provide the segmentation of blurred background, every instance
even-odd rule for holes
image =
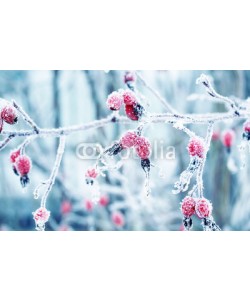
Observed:
[[[48,198],[47,208],[51,211],[51,216],[45,230],[173,230],[177,231],[182,230],[182,216],[180,210],[180,201],[186,194],[172,195],[173,185],[182,171],[188,166],[189,158],[186,148],[189,139],[187,135],[175,129],[169,124],[156,124],[145,127],[144,133],[156,147],[153,151],[159,153],[151,160],[156,166],[152,169],[150,183],[151,195],[148,199],[143,195],[145,175],[138,159],[127,159],[122,167],[117,171],[107,173],[100,181],[101,201],[99,205],[92,205],[89,188],[85,183],[84,173],[87,168],[94,164],[94,160],[82,159],[77,155],[77,146],[82,143],[98,143],[105,147],[112,144],[126,130],[136,128],[138,123],[130,125],[112,123],[103,128],[76,133],[68,137],[66,149],[56,182]],[[106,117],[110,113],[106,106],[106,98],[113,91],[125,87],[123,80],[124,71],[0,71],[0,97],[8,100],[15,99],[35,121],[42,128],[66,126],[88,122]],[[216,124],[215,131],[204,172],[205,197],[213,203],[213,215],[217,223],[224,230],[250,230],[250,188],[247,183],[250,178],[250,163],[248,158],[244,169],[240,170],[240,160],[238,146],[241,141],[243,120],[239,121],[229,121]],[[22,189],[18,177],[14,175],[9,160],[9,152],[23,142],[23,138],[15,138],[0,154],[0,230],[35,230],[32,214],[40,205],[40,201],[33,198],[33,191],[38,184],[49,177],[55,158],[59,139],[49,138],[38,138],[27,147],[26,152],[32,159],[33,167],[30,177],[31,181],[27,188]],[[175,109],[182,113],[226,112],[225,106],[220,103],[209,101],[203,88],[195,84],[197,78],[202,72],[212,76],[217,91],[223,95],[246,99],[250,96],[250,71],[206,71],[142,71],[141,73],[148,83],[170,102]],[[138,81],[138,89],[145,97],[145,104],[149,112],[154,113],[166,112],[160,102]],[[234,129],[237,138],[229,154],[221,141],[221,133],[228,129]],[[188,127],[203,137],[206,133],[206,125],[189,125]],[[200,221],[194,218],[194,230],[201,230]],[[20,129],[28,127],[21,119],[15,128]],[[174,156],[166,155],[170,146],[175,148]],[[4,126],[9,129],[14,127]]]

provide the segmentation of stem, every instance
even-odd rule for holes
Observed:
[[[61,138],[60,136],[60,140],[57,152],[57,154],[53,169],[51,173],[50,177],[47,183],[47,187],[42,198],[41,203],[41,207],[45,207],[47,198],[51,190],[53,185],[54,185],[55,179],[57,175],[61,162],[62,158],[65,148],[66,139],[63,135]]]

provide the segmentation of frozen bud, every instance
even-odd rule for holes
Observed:
[[[189,231],[192,227],[193,223],[191,218],[189,217],[185,217],[184,215],[183,221],[183,225],[185,229],[185,230]]]
[[[44,207],[40,207],[40,208],[36,210],[36,211],[32,213],[33,215],[33,219],[34,219],[36,224],[36,228],[37,230],[41,230],[43,231],[45,227],[45,224],[48,220],[50,216],[50,212]]]
[[[84,203],[86,211],[91,212],[93,210],[94,206],[93,202],[91,200],[87,199],[86,199]]]
[[[144,110],[143,106],[138,103],[137,103],[133,105],[125,105],[125,111],[128,118],[134,121],[136,121],[140,119],[144,111]]]
[[[30,181],[28,175],[31,169],[32,165],[31,161],[29,157],[25,155],[21,155],[17,158],[15,166],[17,171],[20,176],[20,180],[22,187],[26,187],[26,186],[29,182]]]
[[[70,213],[72,210],[72,205],[70,201],[64,200],[61,205],[61,213],[64,215]]]
[[[100,206],[103,206],[104,207],[108,205],[109,204],[109,200],[108,196],[104,195],[103,194],[100,198],[99,202]]]
[[[120,141],[121,146],[124,148],[129,148],[135,146],[136,140],[138,136],[137,135],[134,131],[129,131],[125,133],[122,137]]]
[[[124,83],[126,84],[130,82],[135,82],[136,80],[136,74],[134,73],[135,72],[127,71],[124,76]]]
[[[181,208],[182,214],[186,217],[191,217],[195,212],[195,207],[196,203],[194,199],[191,197],[188,196],[184,198],[181,204]]]
[[[149,176],[150,168],[151,168],[151,164],[149,159],[142,159],[141,162],[142,169],[143,169],[147,176]]]
[[[10,153],[10,161],[13,165],[15,163],[17,159],[20,155],[20,149],[16,150],[15,150]]]
[[[120,144],[122,143],[116,143],[114,144],[110,147],[104,151],[104,153],[109,155],[110,156],[116,155],[120,153],[123,149],[122,145]]]
[[[110,110],[114,110],[115,111],[120,109],[123,103],[123,98],[121,94],[121,93],[114,91],[116,92],[111,93],[108,97],[106,102],[108,107]]]
[[[191,138],[188,145],[188,151],[191,156],[198,156],[199,158],[203,158],[204,156],[204,149],[205,151],[204,142],[199,138]]]
[[[235,132],[233,130],[229,129],[230,130],[225,130],[222,134],[222,142],[225,147],[230,148],[231,148],[234,142],[235,138]]]
[[[135,147],[137,155],[143,160],[148,159],[151,153],[151,146],[149,141],[144,137],[138,136],[136,139]]]
[[[11,105],[5,105],[1,110],[1,119],[8,124],[12,125],[16,123],[17,123],[18,119],[18,115],[16,109]]]
[[[133,91],[129,90],[126,90],[122,92],[123,100],[124,104],[127,105],[135,105],[137,103],[137,99],[135,93]]]
[[[113,224],[117,226],[118,227],[123,227],[125,223],[124,215],[120,212],[118,211],[114,212],[113,212],[111,217],[112,219]]]
[[[204,198],[202,199],[198,199],[200,200],[196,201],[195,210],[196,213],[199,218],[206,218],[210,216],[211,216],[212,212],[212,206],[211,202]]]

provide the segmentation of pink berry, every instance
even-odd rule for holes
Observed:
[[[135,93],[133,91],[129,90],[124,90],[122,94],[124,103],[126,105],[133,105],[137,103],[137,99]]]
[[[119,110],[121,107],[123,103],[123,99],[122,95],[118,92],[115,92],[111,93],[108,97],[106,102],[109,109],[112,110]]]
[[[104,206],[103,207],[107,206],[109,202],[109,198],[105,195],[103,195],[102,197],[101,195],[99,202],[100,206]]]
[[[87,199],[86,201],[85,199],[85,209],[89,212],[91,212],[93,210],[94,206],[93,202],[92,201]]]
[[[214,131],[212,135],[212,140],[215,141],[219,140],[220,136],[220,132],[218,131]]]
[[[30,158],[28,156],[24,155],[20,155],[17,159],[16,161],[16,165],[18,173],[22,176],[26,175],[30,172],[32,164]]]
[[[184,198],[181,204],[181,210],[184,216],[187,217],[191,217],[195,212],[195,207],[196,203],[194,199],[191,197],[188,196]]]
[[[151,146],[149,141],[144,137],[138,136],[136,139],[135,146],[136,152],[138,156],[142,159],[148,159],[149,155],[150,157],[151,150]]]
[[[33,218],[35,221],[36,225],[36,229],[41,230],[45,229],[44,228],[45,223],[47,222],[50,216],[50,212],[44,207],[40,207],[40,208],[36,210],[36,211],[31,214],[33,214]]]
[[[64,215],[70,213],[72,210],[72,205],[70,201],[65,200],[65,201],[62,202],[61,207],[61,213]]]
[[[136,80],[136,74],[133,72],[129,71],[125,73],[124,78],[124,82],[125,84],[129,82],[135,82]]]
[[[189,142],[188,147],[188,151],[191,156],[197,156],[201,158],[203,158],[204,154],[204,143],[201,139],[197,138],[192,138]]]
[[[134,131],[129,131],[125,133],[122,137],[120,141],[121,146],[124,148],[129,148],[135,146],[136,140],[138,136],[137,135]]]
[[[6,106],[2,108],[1,112],[1,116],[2,120],[11,125],[15,124],[16,122],[17,124],[18,118],[17,112],[16,110],[13,106],[9,105],[6,105]]]
[[[207,199],[203,198],[204,199],[199,199],[196,203],[195,209],[196,213],[199,218],[205,218],[210,216],[212,212],[212,204]]]
[[[10,160],[12,164],[14,164],[19,156],[20,156],[20,149],[16,150],[15,150],[10,153]]]
[[[86,171],[85,176],[86,177],[93,178],[93,179],[97,178],[98,174],[99,176],[97,169],[93,167],[91,167]]]
[[[229,148],[233,145],[235,138],[235,132],[233,130],[229,129],[230,130],[225,130],[222,135],[222,142],[225,147]]]
[[[243,126],[243,130],[248,133],[250,132],[250,121],[246,121]]]
[[[113,212],[111,218],[112,218],[112,222],[118,227],[123,227],[125,223],[124,215],[121,212],[117,211],[115,212]]]

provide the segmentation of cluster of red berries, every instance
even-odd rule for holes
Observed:
[[[182,213],[184,216],[184,220],[183,220],[185,228],[190,229],[192,226],[192,222],[191,217],[195,214],[201,219],[206,219],[210,217],[211,217],[212,211],[212,203],[208,200],[204,198],[198,199],[200,198],[193,198],[189,196],[188,196],[183,199],[183,200],[181,204],[181,209]]]
[[[7,103],[0,111],[0,132],[2,131],[4,122],[11,125],[16,124],[18,121],[18,115],[16,110],[12,105],[8,104]]]
[[[94,205],[93,201],[92,201],[88,199],[87,198],[84,202],[84,204],[86,211],[90,212],[94,209]],[[104,195],[102,195],[99,200],[98,203],[100,206],[105,207],[109,204],[109,200],[108,196]]]
[[[106,102],[109,109],[115,111],[120,110],[123,104],[125,105],[125,112],[128,118],[134,121],[138,121],[140,119],[144,112],[144,108],[143,107],[139,102],[135,94],[132,90],[126,89],[128,90],[123,90],[118,92],[114,92],[109,95]]]
[[[150,162],[149,157],[151,153],[151,146],[150,142],[146,138],[139,135],[134,131],[128,131],[121,137],[120,141],[114,144],[104,152],[111,156],[116,155],[122,151],[122,150],[134,147],[137,154],[141,159],[141,165],[144,171],[148,174],[150,170]]]
[[[26,155],[22,155],[20,149],[19,149],[11,152],[10,157],[10,162],[11,162],[14,173],[18,176],[20,176],[20,180],[22,187],[24,187],[30,182],[28,174],[30,173],[32,166],[32,164],[30,158]]]

